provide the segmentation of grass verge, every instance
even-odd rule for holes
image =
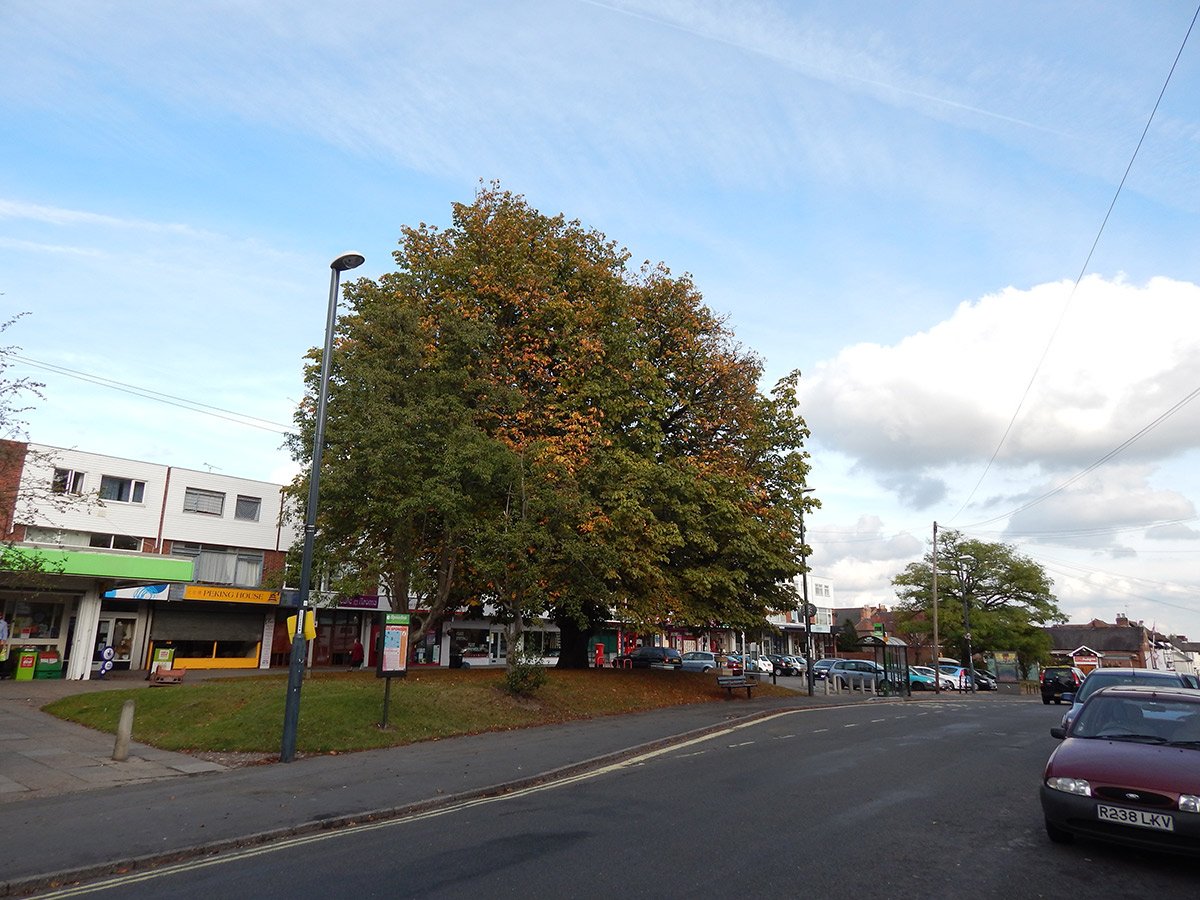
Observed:
[[[692,703],[724,701],[727,697],[712,675],[648,670],[549,670],[547,684],[531,697],[514,697],[505,690],[503,669],[423,670],[392,681],[388,731],[379,728],[383,710],[384,681],[369,673],[314,673],[304,679],[296,750],[306,754],[360,751],[468,734],[525,727]],[[161,748],[180,751],[263,753],[279,752],[284,709],[285,674],[229,678],[213,678],[193,684],[79,694],[50,703],[44,710],[59,717],[114,734],[124,700],[135,699],[134,740]],[[788,696],[790,691],[761,682],[756,693],[766,696]]]

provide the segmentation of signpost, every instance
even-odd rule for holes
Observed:
[[[391,682],[392,677],[405,677],[407,673],[408,641],[410,621],[409,613],[382,613],[378,639],[376,675],[385,679],[385,692],[383,710],[380,728],[386,730],[388,726]]]

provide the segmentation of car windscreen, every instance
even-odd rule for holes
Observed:
[[[1081,703],[1098,690],[1118,685],[1149,684],[1157,684],[1175,686],[1180,686],[1180,679],[1176,675],[1164,673],[1162,674],[1150,673],[1124,672],[1097,676],[1093,673],[1085,679],[1075,697],[1075,703]]]
[[[1200,749],[1200,704],[1166,698],[1127,697],[1118,695],[1098,694],[1083,709],[1071,729],[1071,737],[1134,741],[1142,743],[1167,743],[1190,749]]]

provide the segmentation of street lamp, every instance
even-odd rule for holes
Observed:
[[[812,660],[812,643],[810,625],[810,610],[807,575],[808,570],[807,561],[808,552],[805,540],[805,532],[803,496],[801,496],[800,515],[800,535],[802,562],[802,593],[803,615],[805,635],[805,653],[807,692],[810,697],[814,695],[814,684]],[[812,492],[815,488],[807,487],[800,490],[801,495]]]
[[[306,655],[305,624],[312,569],[321,464],[323,452],[329,377],[330,373],[340,274],[364,264],[365,259],[360,253],[348,252],[330,262],[331,274],[324,348],[322,353],[309,490],[307,503],[297,612],[291,650],[280,758],[280,762],[291,762],[295,755],[301,689]]]

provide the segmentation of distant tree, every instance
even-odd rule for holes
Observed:
[[[762,363],[736,346],[721,320],[708,311],[690,280],[649,265],[630,273],[626,254],[601,234],[530,208],[523,199],[494,187],[480,189],[472,205],[455,204],[451,228],[404,228],[395,272],[347,286],[348,313],[339,320],[329,399],[319,525],[323,555],[333,569],[384,582],[399,609],[413,598],[430,613],[413,639],[457,607],[489,604],[507,624],[511,665],[525,621],[548,614],[563,632],[562,666],[587,666],[588,636],[613,615],[635,626],[761,625],[768,610],[794,606],[791,578],[799,571],[798,523],[808,465],[802,447],[808,431],[796,411],[796,375],[783,379],[768,396],[758,390]],[[310,459],[319,353],[311,352],[308,397],[297,413],[300,433],[290,445],[298,462]],[[306,476],[291,487],[298,498],[306,492]]]
[[[15,345],[2,345],[0,349],[0,470],[8,474],[0,483],[18,487],[0,498],[0,524],[3,534],[8,535],[13,525],[12,513],[19,510],[23,516],[49,522],[53,513],[96,502],[94,498],[82,497],[63,488],[54,478],[55,459],[52,453],[29,448],[24,415],[33,408],[33,399],[43,399],[44,384],[27,376],[15,377],[11,374],[15,355],[21,348]],[[0,570],[20,573],[25,590],[51,586],[54,582],[41,580],[33,576],[61,574],[61,567],[46,563],[44,556],[31,549],[17,547],[8,539],[0,548]],[[28,471],[45,471],[46,479],[20,484],[21,476]],[[27,313],[20,313],[0,323],[0,333],[4,333]]]
[[[980,653],[986,650],[1015,650],[1022,666],[1046,657],[1051,647],[1046,625],[1067,621],[1051,591],[1052,581],[1038,563],[1020,554],[1008,545],[964,538],[958,531],[941,531],[938,544],[938,605],[939,641],[944,650],[953,650],[960,660],[965,653],[964,610],[969,613],[972,652]],[[912,633],[929,634],[932,630],[932,606],[933,558],[932,547],[921,562],[911,563],[892,580],[900,602],[896,615]]]
[[[847,618],[843,623],[837,633],[835,641],[837,649],[842,652],[853,652],[861,649],[860,643],[860,637],[857,630],[856,623]]]

